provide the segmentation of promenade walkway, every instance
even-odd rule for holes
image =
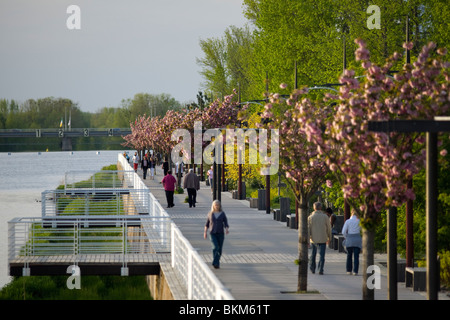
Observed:
[[[362,275],[355,276],[346,274],[345,265],[346,254],[327,248],[324,275],[308,273],[308,294],[296,294],[298,266],[294,262],[297,257],[297,230],[288,228],[286,224],[274,220],[272,215],[249,207],[249,201],[232,199],[230,192],[222,192],[222,204],[230,225],[230,233],[225,239],[220,269],[211,268],[222,283],[228,288],[235,299],[242,300],[362,300]],[[188,193],[176,195],[174,200],[175,206],[166,210],[184,235],[210,266],[212,259],[210,240],[202,238],[207,213],[211,206],[212,198],[211,189],[202,182],[201,189],[198,193],[196,208],[190,208],[184,201]],[[157,174],[154,180],[143,180],[153,194],[166,209],[167,204],[161,181],[163,174],[161,169],[157,168]],[[426,300],[426,292],[414,292],[402,283],[398,283],[398,300]],[[387,300],[387,269],[379,264],[382,273],[381,280],[381,289],[375,291],[375,300]],[[377,253],[374,260],[378,263],[387,261],[387,255]],[[446,294],[440,294],[439,299],[450,299]],[[142,178],[142,170],[138,169],[138,173]]]

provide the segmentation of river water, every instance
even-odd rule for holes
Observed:
[[[54,189],[63,182],[66,171],[93,170],[100,170],[102,167],[117,163],[118,155],[121,151],[79,151],[65,152],[49,152],[9,153],[0,153],[0,289],[12,279],[8,275],[8,227],[7,222],[16,217],[41,216],[41,192]]]

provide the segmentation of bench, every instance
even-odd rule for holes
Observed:
[[[345,239],[345,237],[341,234],[336,234],[338,235],[334,235],[333,240],[334,241],[333,246],[334,250],[338,250],[338,252],[345,252],[344,245],[343,247],[343,242]]]
[[[280,209],[274,209],[272,210],[273,216],[273,220],[278,221],[279,221],[280,211]]]
[[[289,227],[291,229],[297,229],[298,227],[296,219],[296,215],[295,214],[291,214],[286,216],[287,227]]]
[[[408,287],[412,287],[413,291],[426,291],[426,268],[412,267],[406,267],[405,270],[405,286]]]
[[[281,209],[275,209],[271,212],[273,212],[273,219],[277,221],[283,222],[287,222],[287,217],[289,214]]]
[[[258,208],[258,198],[249,198],[250,206],[250,208]]]

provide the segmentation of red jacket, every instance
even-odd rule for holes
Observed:
[[[162,183],[163,185],[165,190],[168,191],[175,191],[176,181],[175,177],[170,174],[168,174],[162,179]]]

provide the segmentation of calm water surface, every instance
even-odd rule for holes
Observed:
[[[16,153],[0,153],[0,289],[12,279],[8,275],[8,263],[7,259],[8,255],[7,222],[16,217],[20,217],[41,216],[41,205],[40,200],[42,191],[55,189],[59,185],[63,183],[66,171],[91,170],[99,170],[105,166],[117,163],[118,155],[121,151],[80,151],[68,152]]]

